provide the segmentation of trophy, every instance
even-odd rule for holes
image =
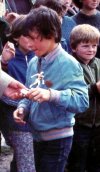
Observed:
[[[33,86],[38,87],[40,87],[41,82],[43,85],[44,83],[44,74],[43,76],[44,72],[39,72],[41,73],[38,73],[30,77],[32,78],[36,76],[37,76],[36,80],[31,84],[29,88],[31,89]]]
[[[29,86],[29,89],[21,89],[21,93],[23,97],[26,97],[27,93],[29,90],[30,89],[34,86],[36,89],[36,87],[40,87],[40,84],[44,84],[44,74],[43,76],[44,72],[41,72],[36,74],[32,76],[31,77],[31,78],[36,77],[35,81]]]

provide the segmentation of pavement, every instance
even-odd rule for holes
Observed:
[[[12,151],[8,150],[10,151],[6,150],[4,149],[6,148],[2,148],[2,151],[0,155],[0,172],[10,172],[10,163],[12,159]]]
[[[13,153],[10,147],[6,145],[4,138],[2,137],[1,143],[1,147],[0,160],[0,172],[10,172],[10,163],[12,159]]]

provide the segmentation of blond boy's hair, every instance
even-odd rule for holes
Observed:
[[[79,43],[84,42],[82,43],[87,43],[89,42],[99,44],[100,34],[99,30],[95,27],[88,24],[80,24],[82,25],[75,26],[71,32],[70,39],[71,48],[74,49],[76,48]]]

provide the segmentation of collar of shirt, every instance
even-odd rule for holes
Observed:
[[[41,59],[43,60],[41,61],[44,61],[48,63],[49,62],[51,62],[58,56],[56,55],[60,53],[58,52],[62,50],[61,44],[57,44],[59,45],[52,51],[47,55]]]

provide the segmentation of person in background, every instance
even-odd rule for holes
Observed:
[[[4,46],[8,40],[7,38],[7,34],[9,34],[11,25],[15,18],[16,19],[19,15],[19,14],[12,12],[10,12],[10,13],[6,11],[5,13],[0,16],[0,53],[1,55]]]
[[[84,171],[91,172],[99,172],[100,170],[100,118],[100,59],[96,58],[97,47],[99,43],[100,35],[100,33],[97,28],[88,24],[83,24],[77,26],[72,30],[70,38],[71,46],[72,47],[73,55],[80,63],[83,69],[84,75],[85,80],[88,86],[89,94],[89,107],[84,113],[78,114],[77,113],[75,117],[76,121],[74,128],[74,134],[72,147],[68,162],[69,162],[68,168],[68,172],[86,172]]]
[[[0,99],[4,94],[4,96],[8,96],[9,98],[16,99],[22,98],[21,90],[23,89],[27,89],[26,88],[24,85],[17,81],[13,78],[8,75],[3,71],[2,72],[1,66],[1,62],[0,64]],[[0,138],[0,148],[1,146],[1,137]],[[1,125],[0,128],[1,130]],[[1,119],[0,121],[1,123]],[[1,132],[0,134],[1,135]]]
[[[24,117],[28,117],[26,116],[29,115],[30,124],[32,128],[34,141],[34,150],[36,170],[38,172],[64,172],[65,165],[71,148],[72,143],[73,133],[74,117],[75,113],[82,112],[86,110],[88,106],[88,92],[86,84],[84,80],[82,68],[75,58],[70,55],[62,48],[60,44],[61,38],[61,23],[59,18],[56,12],[49,8],[42,6],[35,9],[26,16],[24,25],[23,34],[27,36],[32,44],[32,48],[36,56],[31,60],[28,67],[26,81],[26,85],[29,89],[27,96],[28,96],[28,99],[24,99],[20,101],[17,108],[14,112],[14,117],[15,121],[21,124],[25,125]]]
[[[2,52],[3,47],[7,41],[6,34],[9,33],[10,28],[12,21],[18,17],[18,15],[23,14],[27,14],[31,9],[36,0],[20,0],[22,1],[18,0],[2,0],[2,2],[0,2],[0,55]]]
[[[100,0],[80,0],[82,1],[78,0],[73,0],[74,4],[80,9],[78,13],[76,15],[72,16],[72,18],[76,23],[77,25],[82,24],[89,24],[95,27],[100,31],[100,11],[96,8],[99,6]],[[96,56],[99,58],[100,58],[100,43],[99,43]]]
[[[2,128],[1,130],[5,137],[7,141],[12,147],[14,150],[14,156],[16,164],[15,166],[14,161],[11,164],[11,171],[23,172],[35,172],[34,158],[33,145],[33,138],[29,124],[23,126],[16,123],[13,119],[13,112],[16,108],[18,101],[15,101],[4,96],[0,102],[0,105],[1,113],[0,117],[2,120],[2,125],[1,123]],[[10,56],[9,51],[5,51],[7,50],[7,46],[11,47],[11,43],[8,42],[5,46],[2,53],[2,65],[7,71],[9,75],[13,77],[17,80],[24,84],[25,84],[26,78],[26,72],[29,61],[33,58],[34,54],[31,50],[30,44],[28,40],[27,41],[27,37],[23,36],[22,30],[23,26],[23,22],[25,17],[25,15],[20,15],[12,24],[12,28],[10,33],[9,36],[9,40],[13,42],[15,46],[15,55],[10,60]],[[11,50],[13,51],[13,46]],[[7,66],[6,68],[4,67]],[[17,170],[16,168],[17,165]]]
[[[65,11],[66,7],[63,5],[62,0],[50,0],[52,1],[48,0],[37,0],[33,7],[34,8],[36,8],[42,5],[43,5],[56,11],[60,18],[61,23],[62,25],[61,24],[62,28],[61,26],[62,31],[62,35],[61,44],[64,49],[69,53],[71,54],[70,41],[69,42],[70,33],[74,26],[76,26],[75,22],[69,17],[67,16],[65,16]]]
[[[18,18],[20,14],[13,12],[7,12],[6,10],[5,16],[4,14],[3,19],[7,22],[8,22],[9,26],[10,28],[14,20]]]
[[[6,37],[6,33],[8,33],[10,29],[8,22],[1,17],[0,18],[0,56],[2,53],[3,47],[5,44],[7,40]]]
[[[69,17],[74,15],[77,14],[78,10],[78,9],[72,2],[72,0],[62,0],[62,3],[65,7],[64,15],[70,16]]]
[[[7,8],[8,12],[14,12],[20,14],[26,14],[30,11],[33,4],[34,4],[35,0],[5,0],[6,10]]]
[[[93,1],[95,0],[83,0],[81,1],[77,0],[73,0],[73,1],[78,8],[80,9],[79,13],[78,13],[72,17],[75,21],[77,25],[78,24],[89,24],[94,26],[100,30],[100,25],[98,21],[99,21],[100,17],[100,13],[97,9],[97,8],[99,5],[99,0]]]
[[[2,97],[4,95],[9,97],[13,99],[18,99],[22,97],[22,95],[20,91],[22,90],[20,89],[26,89],[26,87],[24,85],[17,81],[13,78],[11,77],[2,70],[1,67],[2,55],[0,55],[0,97]],[[0,39],[1,37],[8,27],[7,23],[3,20],[0,18]],[[5,48],[7,48],[7,51],[10,51],[10,53],[14,53],[11,51],[13,51],[11,47],[11,50],[9,46]],[[1,49],[1,53],[2,51],[2,46],[0,47]]]

